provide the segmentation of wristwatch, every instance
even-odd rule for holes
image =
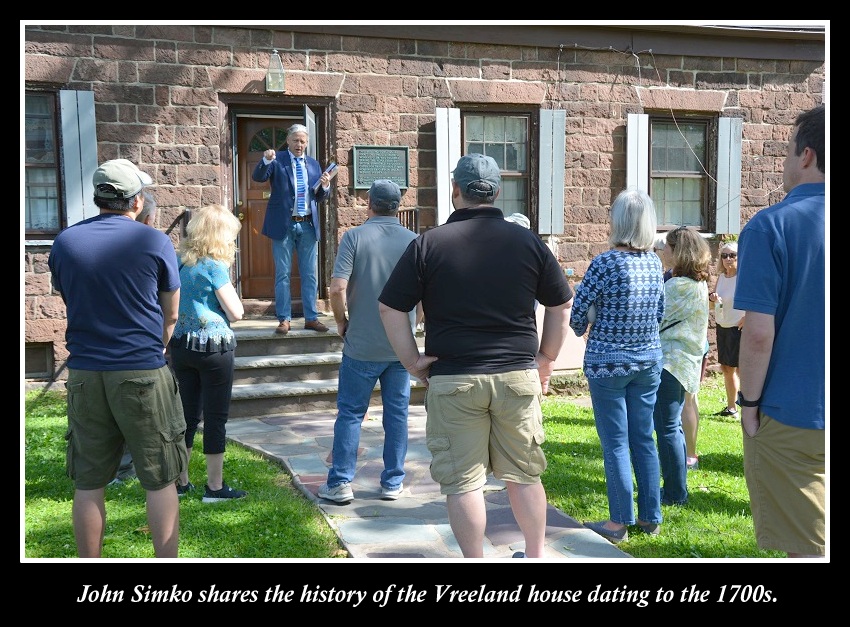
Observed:
[[[760,398],[754,401],[750,401],[744,398],[740,391],[739,391],[737,399],[737,405],[743,407],[758,407],[760,404],[762,399]]]

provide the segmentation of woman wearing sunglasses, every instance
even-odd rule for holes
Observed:
[[[718,265],[718,275],[714,290],[709,295],[709,301],[713,304],[715,318],[718,359],[724,378],[727,403],[725,408],[715,414],[722,416],[737,416],[736,402],[740,385],[738,371],[741,332],[744,322],[745,312],[734,308],[734,298],[737,276],[737,242],[725,242],[720,249],[720,257]]]

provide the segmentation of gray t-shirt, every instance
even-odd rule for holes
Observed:
[[[341,240],[336,258],[332,277],[348,280],[346,293],[349,322],[344,341],[343,353],[351,358],[363,361],[399,361],[388,340],[378,310],[378,297],[398,260],[417,235],[400,224],[398,217],[384,216],[374,216],[361,225],[345,232]],[[415,325],[415,307],[410,313],[411,328]]]

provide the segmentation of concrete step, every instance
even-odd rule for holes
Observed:
[[[335,410],[338,388],[338,379],[311,379],[289,382],[246,384],[233,385],[230,418],[234,420],[293,414],[298,414],[321,410]],[[419,382],[412,379],[410,405],[424,405],[425,387]],[[372,394],[370,405],[381,406],[380,383]]]
[[[234,384],[253,384],[281,382],[283,376],[292,381],[315,379],[328,379],[337,378],[339,374],[339,368],[342,358],[342,353],[338,351],[319,353],[247,356],[235,358]]]
[[[327,334],[303,329],[303,319],[294,319],[289,334],[276,334],[278,322],[274,317],[253,317],[232,324],[237,338],[234,380],[230,416],[234,420],[336,409],[339,368],[342,358],[343,340],[337,334],[337,328],[332,315],[320,313],[319,320],[329,327]],[[420,405],[424,403],[425,387],[415,379],[411,384],[411,404]],[[381,405],[379,383],[373,393],[371,405]],[[424,345],[424,335],[420,334],[417,338],[420,347]]]

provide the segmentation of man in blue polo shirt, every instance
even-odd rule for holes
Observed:
[[[783,172],[785,200],[758,212],[743,228],[739,240],[739,266],[734,302],[737,309],[746,311],[746,322],[742,329],[739,365],[740,386],[739,397],[744,443],[744,466],[758,547],[786,552],[789,557],[822,557],[826,555],[825,505],[825,272],[825,107],[821,105],[798,116],[788,143]]]

